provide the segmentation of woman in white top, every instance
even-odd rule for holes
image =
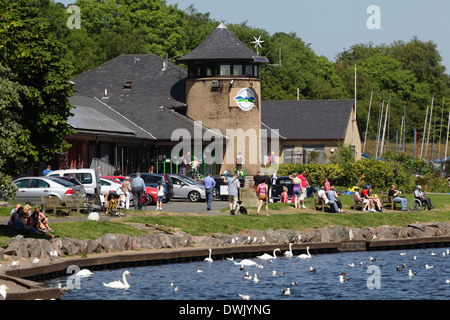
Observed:
[[[161,181],[158,181],[157,190],[157,206],[156,211],[162,211],[162,203],[164,195],[164,188],[161,184]]]

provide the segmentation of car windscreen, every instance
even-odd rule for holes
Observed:
[[[70,187],[74,185],[72,182],[62,179],[54,178],[48,178],[48,179],[53,181],[65,187]]]

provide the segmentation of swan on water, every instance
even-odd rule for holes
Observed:
[[[93,275],[94,273],[87,269],[83,269],[79,271],[78,271],[76,275],[82,277],[87,277]]]
[[[209,257],[204,259],[205,262],[213,262],[213,261],[212,257],[211,259],[212,249],[209,249]]]
[[[289,243],[289,251],[285,251],[283,255],[284,257],[288,258],[293,257],[292,247],[292,243]]]
[[[0,300],[6,300],[7,292],[10,289],[5,285],[0,285]]]
[[[298,256],[297,257],[297,258],[304,259],[310,259],[311,257],[309,250],[309,245],[307,248],[307,254],[301,254]]]
[[[273,256],[270,255],[266,253],[262,254],[264,255],[258,256],[256,257],[262,260],[267,260],[276,259],[276,251],[282,252],[281,251],[279,248],[276,248],[273,252]]]
[[[257,265],[257,263],[253,261],[248,259],[244,259],[239,262],[232,262],[236,265],[245,266],[253,266]]]
[[[107,284],[105,283],[102,284],[106,287],[117,289],[126,289],[130,288],[130,286],[127,281],[126,278],[127,274],[129,276],[131,276],[129,271],[124,271],[123,274],[123,282],[119,280]]]

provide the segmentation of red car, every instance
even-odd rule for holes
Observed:
[[[154,188],[146,186],[146,189],[143,196],[142,201],[144,204],[149,205],[156,204],[157,191],[156,188]],[[102,176],[102,178],[108,179],[117,182],[118,180],[120,184],[121,183],[127,178],[124,176]],[[129,180],[132,181],[132,179]]]

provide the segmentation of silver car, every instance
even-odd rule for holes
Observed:
[[[206,199],[206,194],[204,186],[198,182],[188,177],[180,175],[173,174],[169,174],[170,178],[172,179],[174,192],[174,198],[179,199],[187,199],[192,202],[195,202]]]
[[[15,200],[21,202],[37,203],[42,201],[42,196],[46,196],[51,195],[58,196],[60,202],[64,204],[66,195],[74,194],[80,192],[84,192],[84,189],[79,189],[73,188],[74,184],[65,180],[56,178],[39,176],[40,177],[24,177],[14,180],[14,184],[20,189],[16,192],[16,196]]]

